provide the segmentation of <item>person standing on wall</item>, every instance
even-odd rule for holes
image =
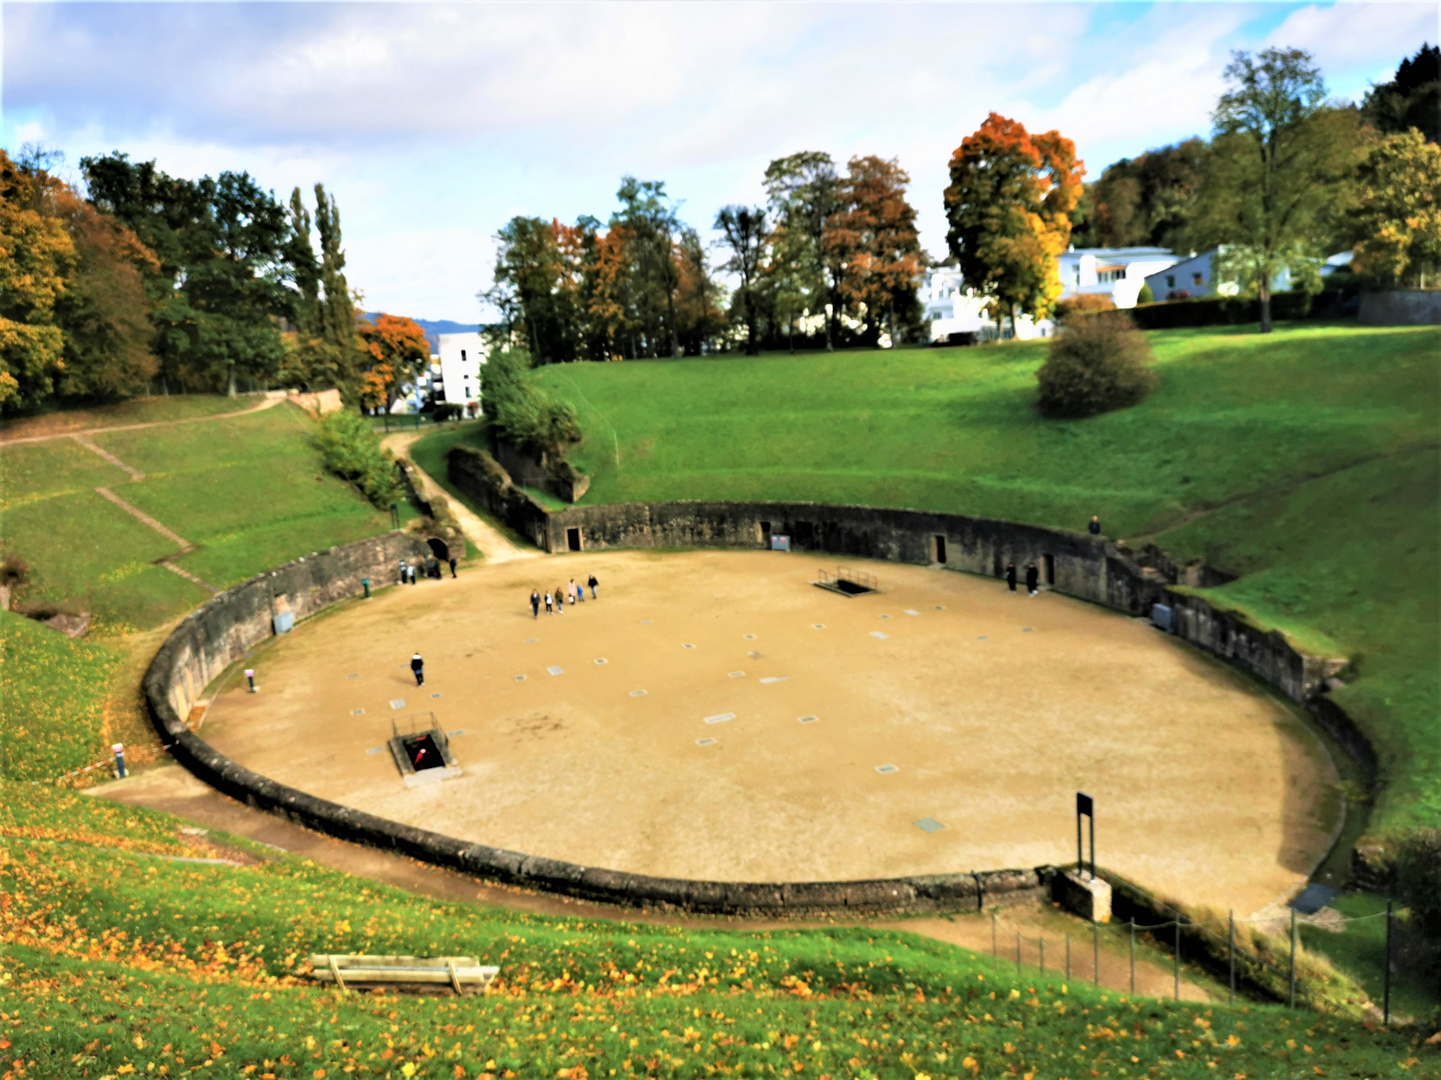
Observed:
[[[424,663],[420,653],[417,651],[413,656],[411,660],[410,665],[415,677],[417,686],[422,686],[424,681],[423,669]]]
[[[1101,527],[1098,516],[1093,515],[1089,523],[1088,528],[1089,533],[1093,536],[1100,536],[1101,532]]]
[[[541,602],[541,597],[538,591],[533,588],[530,598],[530,602],[533,612],[533,618],[538,618],[538,615]]]
[[[1033,562],[1027,565],[1025,578],[1028,594],[1033,597],[1038,594],[1039,576],[1037,565]]]
[[[1010,592],[1014,594],[1017,590],[1017,571],[1014,563],[1008,563],[1005,573],[1005,578]]]
[[[587,584],[588,584],[592,592],[593,599],[598,599],[597,591],[598,581],[597,577],[592,572],[589,576]]]

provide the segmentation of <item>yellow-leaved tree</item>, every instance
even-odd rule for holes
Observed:
[[[1421,132],[1413,128],[1405,133],[1387,136],[1375,146],[1360,167],[1358,197],[1350,215],[1355,241],[1355,268],[1361,273],[1400,285],[1427,285],[1428,275],[1434,285],[1441,262],[1441,146],[1426,141]]]
[[[50,396],[63,367],[64,337],[54,321],[56,303],[65,292],[65,280],[77,262],[74,244],[61,221],[46,204],[53,194],[0,150],[0,411],[13,412],[33,405]]]

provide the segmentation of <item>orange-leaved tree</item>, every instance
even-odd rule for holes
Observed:
[[[1022,124],[992,112],[976,132],[965,138],[950,159],[950,178],[944,195],[949,227],[947,241],[959,264],[966,286],[992,299],[994,311],[1009,310],[1014,322],[1017,308],[1038,319],[1050,315],[1061,292],[1057,256],[1066,249],[1070,237],[1071,213],[1081,196],[1084,164],[1076,159],[1074,143],[1056,131],[1031,136]]]
[[[429,359],[429,347],[423,329],[409,318],[381,314],[374,323],[363,321],[359,328],[369,366],[361,381],[361,403],[368,408],[384,408],[388,411],[406,381],[414,376],[417,368]]]
[[[896,312],[909,301],[913,306],[918,276],[924,264],[914,212],[905,195],[910,178],[896,161],[867,156],[850,159],[847,176],[841,187],[841,208],[828,219],[822,244],[844,266],[839,292],[864,318],[871,337],[877,337],[883,320],[889,326],[892,342],[897,338]]]

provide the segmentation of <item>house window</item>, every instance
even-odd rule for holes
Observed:
[[[1176,279],[1174,275],[1166,275],[1166,285],[1168,289],[1174,288],[1176,284]]]
[[[1203,273],[1197,272],[1192,275],[1193,279],[1193,286],[1198,287],[1203,286]]]
[[[465,363],[467,358],[465,349],[460,350],[460,356],[462,363]]]
[[[1125,277],[1125,272],[1124,268],[1113,268],[1104,270],[1098,272],[1097,279],[1099,283],[1108,283],[1120,280]]]

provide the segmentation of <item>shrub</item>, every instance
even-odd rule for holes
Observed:
[[[1151,356],[1148,342],[1124,312],[1099,312],[1083,317],[1072,316],[1051,343],[1048,358],[1038,371],[1040,412],[1049,417],[1085,417],[1137,404],[1154,388],[1156,378],[1148,366]]]
[[[543,463],[562,457],[569,447],[580,441],[581,433],[575,411],[567,404],[554,399],[529,379],[530,356],[519,349],[491,352],[481,372],[482,408],[497,435]]]
[[[447,422],[461,419],[464,413],[464,407],[461,403],[451,402],[441,402],[435,404],[433,408],[435,422]]]
[[[1059,301],[1055,308],[1056,320],[1063,323],[1076,316],[1115,310],[1115,305],[1110,296],[1099,294],[1078,294],[1072,297]]]
[[[1436,989],[1441,989],[1441,829],[1421,829],[1406,836],[1398,848],[1395,863],[1396,892],[1400,900],[1410,909],[1414,928],[1425,955],[1417,958],[1423,974]]]
[[[400,487],[395,462],[382,447],[378,436],[367,419],[355,412],[344,410],[325,415],[319,419],[316,440],[328,470],[351,482],[377,507],[388,509],[397,499]]]
[[[1155,298],[1153,291],[1148,283],[1143,283],[1138,293],[1136,303],[1138,304],[1154,302]]]

